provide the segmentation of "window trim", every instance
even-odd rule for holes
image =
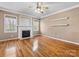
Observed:
[[[4,31],[2,32],[7,33],[16,33],[17,32],[17,28],[16,31],[5,31],[5,27],[4,29],[5,25],[5,20],[6,16],[8,16],[15,17],[16,19],[16,21],[17,25],[16,23],[16,28],[18,23],[17,22],[17,17],[16,15],[8,14],[4,14],[3,21],[3,27],[4,25],[3,29]]]

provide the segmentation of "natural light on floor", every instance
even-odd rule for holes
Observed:
[[[8,57],[14,56],[15,58],[16,54],[16,46],[11,46],[13,47],[6,48],[5,53],[5,57],[9,56]]]
[[[38,46],[38,40],[34,40],[33,45],[33,46],[32,50],[35,51],[37,50]]]

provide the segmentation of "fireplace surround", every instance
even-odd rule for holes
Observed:
[[[32,26],[18,26],[18,38],[25,38],[30,37],[30,39],[33,35],[32,36],[33,33]]]

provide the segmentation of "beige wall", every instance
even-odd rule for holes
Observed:
[[[17,21],[19,17],[18,16],[18,15],[11,13],[3,11],[0,11],[0,40],[11,38],[16,38],[17,36],[17,32],[13,33],[4,33],[4,14],[9,14],[17,16]]]
[[[17,16],[17,22],[19,26],[21,24],[19,23],[21,19],[22,20],[21,16],[22,17],[27,19],[25,20],[30,19],[28,20],[32,19],[36,19],[33,17],[27,16],[25,15],[17,14],[5,11],[0,10],[0,40],[3,40],[13,38],[17,38],[18,36],[18,29],[17,32],[11,33],[4,33],[4,14],[8,14]]]
[[[44,34],[52,37],[59,38],[61,39],[70,41],[79,43],[79,8],[77,8],[67,11],[63,12],[53,15],[52,15],[41,20],[41,30],[42,34]],[[68,26],[59,26],[53,27],[53,25],[57,25],[58,24],[71,24]],[[53,21],[60,18],[64,18],[65,17],[69,17],[69,19],[63,20]]]

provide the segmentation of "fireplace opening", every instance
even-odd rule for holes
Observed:
[[[30,37],[30,30],[23,30],[22,33],[22,38],[29,37]]]

